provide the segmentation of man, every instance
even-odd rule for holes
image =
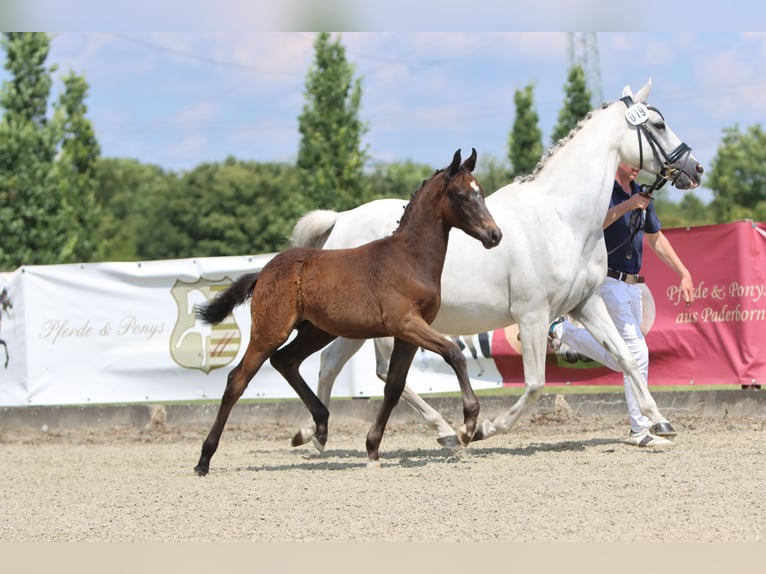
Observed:
[[[649,355],[645,339],[640,327],[642,315],[640,283],[644,282],[641,272],[643,239],[663,262],[680,276],[680,287],[687,307],[694,301],[692,276],[661,231],[661,226],[650,197],[641,192],[641,187],[634,182],[639,170],[623,162],[617,168],[610,206],[604,221],[604,237],[608,254],[608,267],[607,276],[599,291],[614,323],[638,364],[645,385],[648,380]],[[549,335],[554,346],[563,343],[574,350],[616,371],[621,370],[613,356],[583,328],[575,326],[561,316],[550,326]],[[641,447],[661,447],[669,445],[668,435],[652,428],[650,420],[642,414],[628,377],[624,375],[624,388],[630,423],[629,444]]]

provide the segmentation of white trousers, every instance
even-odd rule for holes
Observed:
[[[642,310],[642,296],[640,287],[607,277],[601,287],[599,292],[617,329],[624,340],[637,364],[642,377],[642,384],[647,385],[648,378],[649,354],[645,338],[641,330]],[[621,371],[616,359],[585,329],[564,321],[560,341],[575,351],[592,359],[615,371]],[[637,432],[650,427],[652,421],[642,414],[628,376],[624,375],[624,388],[631,430]]]

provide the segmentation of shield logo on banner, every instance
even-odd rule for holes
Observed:
[[[171,290],[171,294],[176,302],[178,310],[178,317],[170,337],[170,354],[174,361],[182,367],[201,370],[206,373],[230,364],[236,356],[241,342],[241,333],[235,319],[231,314],[218,325],[210,325],[197,318],[195,312],[197,306],[210,300],[219,292],[227,288],[232,282],[231,278],[225,276],[222,280],[213,281],[202,279],[194,283],[190,283],[177,280]]]

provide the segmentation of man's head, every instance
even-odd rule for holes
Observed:
[[[620,164],[618,165],[616,177],[619,180],[623,181],[627,180],[631,181],[635,180],[636,177],[640,170],[624,162],[620,162]]]

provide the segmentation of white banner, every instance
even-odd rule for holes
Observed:
[[[209,299],[243,273],[259,270],[274,254],[251,256],[23,267],[11,273],[0,273],[0,289],[6,289],[8,303],[0,308],[0,406],[70,404],[221,399],[228,372],[240,361],[250,334],[249,304],[235,308],[233,321],[211,327],[194,318],[193,306]],[[334,385],[333,396],[358,397],[382,396],[383,385],[376,376],[373,346],[369,340],[347,365]],[[407,381],[420,393],[458,391],[456,376],[441,358],[426,351],[418,353]],[[290,385],[266,363],[247,387],[244,398],[298,398]],[[473,359],[466,349],[474,389],[500,386],[501,377],[490,358]],[[320,356],[318,352],[305,361],[300,372],[315,390]]]

